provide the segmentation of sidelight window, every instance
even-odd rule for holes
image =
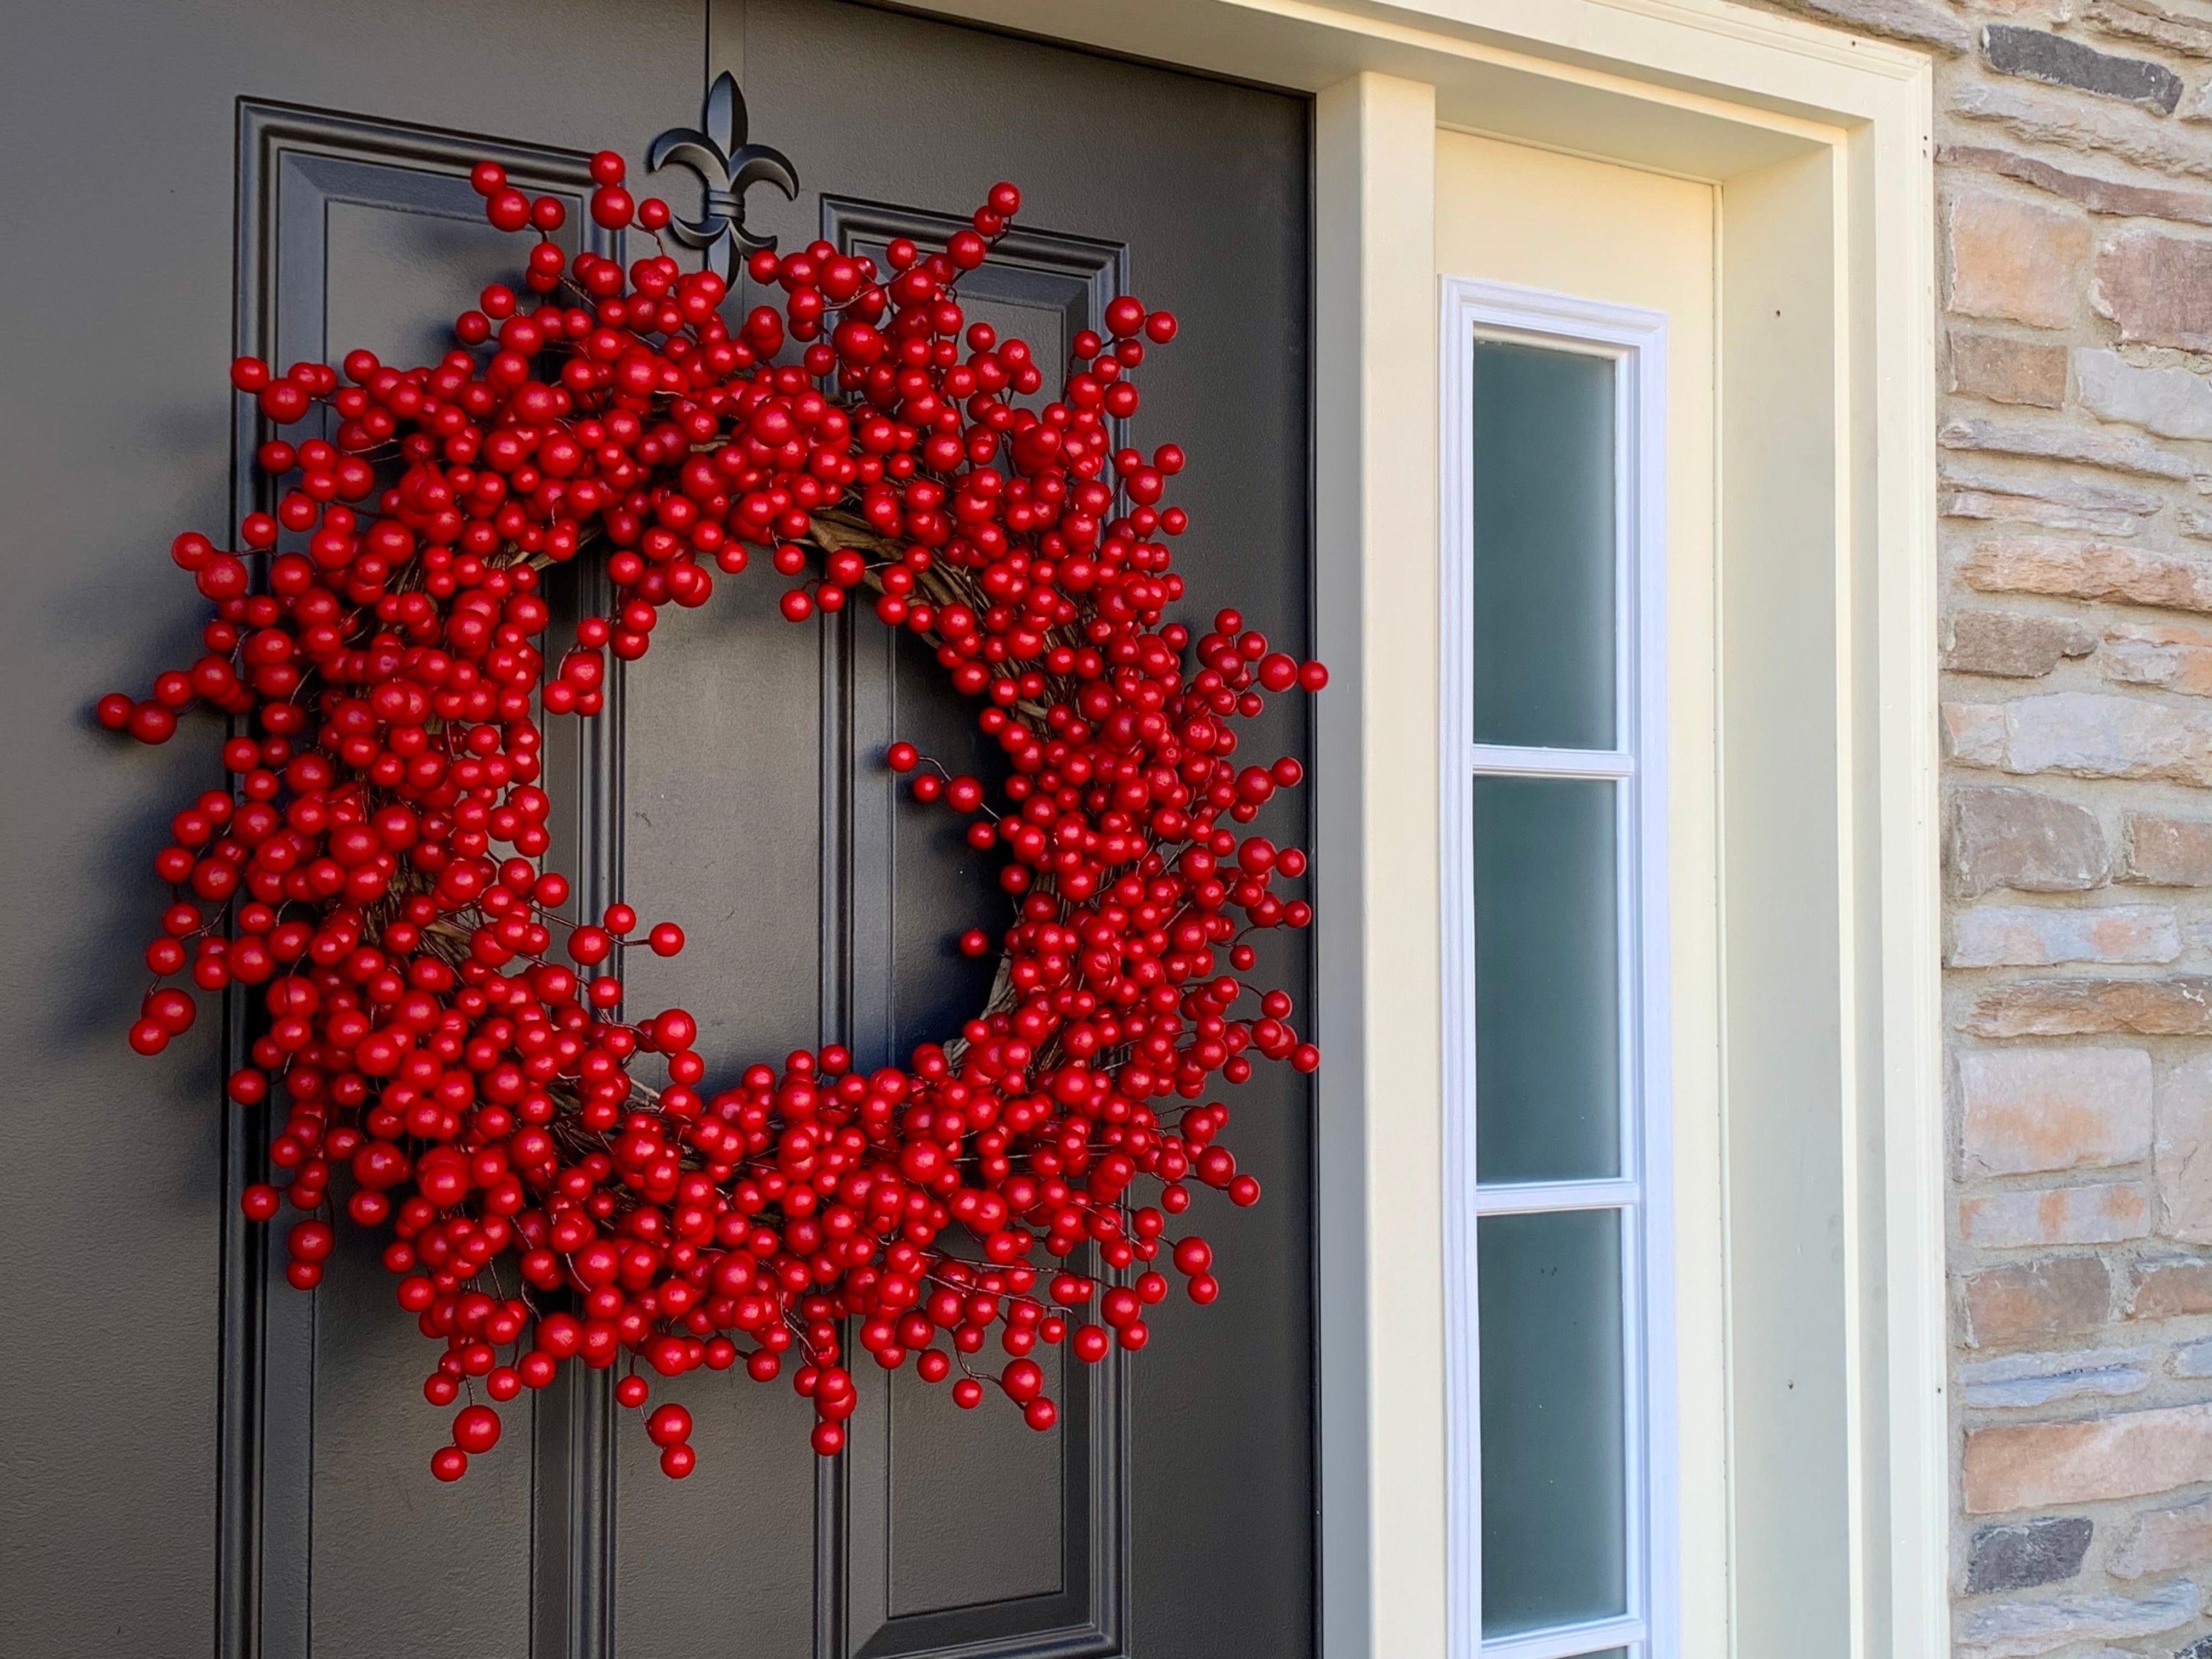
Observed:
[[[1671,1365],[1668,1318],[1661,483],[1663,318],[1486,282],[1445,281],[1443,431],[1445,1068],[1453,1654],[1468,1659],[1659,1659],[1672,1654]]]

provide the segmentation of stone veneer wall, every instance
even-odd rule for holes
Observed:
[[[1934,58],[1942,384],[1939,425],[1946,817],[1954,1634],[1958,1659],[2132,1654],[2212,1659],[2212,0],[1778,0],[1799,15],[1927,47]]]

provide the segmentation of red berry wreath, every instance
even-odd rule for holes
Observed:
[[[312,1289],[333,1246],[331,1183],[346,1170],[353,1221],[392,1231],[382,1258],[441,1356],[424,1388],[434,1405],[468,1396],[432,1469],[449,1480],[500,1437],[495,1404],[548,1384],[564,1359],[622,1370],[617,1397],[642,1408],[647,1376],[738,1364],[765,1382],[792,1359],[821,1454],[839,1449],[856,1393],[842,1361],[844,1321],[879,1366],[905,1364],[971,1408],[994,1385],[1039,1430],[1054,1422],[1035,1345],[1063,1342],[1087,1363],[1145,1345],[1164,1252],[1199,1304],[1218,1293],[1206,1242],[1168,1235],[1194,1179],[1250,1205],[1259,1187],[1217,1140],[1226,1109],[1197,1103],[1214,1073],[1240,1083],[1259,1054],[1311,1070],[1284,992],[1249,988],[1247,929],[1306,925],[1310,906],[1272,889],[1305,872],[1304,854],[1234,830],[1303,773],[1295,758],[1237,766],[1232,720],[1326,672],[1277,653],[1229,610],[1196,641],[1162,613],[1183,591],[1165,544],[1186,518],[1160,502],[1182,452],[1114,449],[1111,423],[1139,405],[1130,373],[1176,323],[1125,296],[1082,335],[1060,402],[1022,408],[1043,376],[1022,342],[964,323],[957,293],[1019,206],[1004,183],[940,252],[893,241],[885,270],[823,242],[748,267],[784,297],[729,327],[718,275],[562,252],[558,201],[527,198],[489,162],[473,173],[494,226],[538,231],[522,298],[495,286],[455,323],[456,349],[431,368],[235,362],[231,379],[277,429],[328,405],[334,436],[264,441],[257,459],[282,496],[242,521],[236,553],[188,532],[171,550],[215,608],[199,659],[98,709],[106,726],[161,743],[196,700],[236,722],[222,757],[235,781],[179,811],[155,871],[171,890],[132,1046],[153,1054],[193,1022],[191,992],[251,988],[267,1016],[229,1095],[270,1109],[270,1163],[289,1183],[248,1188],[246,1214],[268,1221],[290,1203],[289,1279]],[[762,551],[789,579],[781,610],[794,623],[871,595],[877,617],[927,642],[1012,763],[1002,803],[899,743],[885,757],[920,799],[969,816],[971,845],[1000,850],[1015,912],[989,1005],[955,1039],[865,1076],[836,1046],[756,1066],[710,1091],[686,1012],[625,1019],[611,961],[632,945],[672,955],[684,935],[615,904],[595,926],[560,920],[569,884],[537,864],[548,848],[538,716],[599,712],[608,653],[640,659],[668,604],[693,608]],[[602,561],[617,596],[544,679],[542,572],[581,554]],[[611,153],[593,158],[595,221],[658,233],[666,205],[631,200]],[[663,1403],[646,1423],[670,1476],[692,1468],[689,1413]],[[1004,1367],[975,1358],[995,1324]],[[1099,1277],[1063,1265],[1091,1245]]]

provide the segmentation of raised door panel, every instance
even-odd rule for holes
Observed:
[[[427,1456],[442,1440],[446,1413],[424,1404],[421,1384],[438,1353],[394,1303],[381,1233],[344,1225],[323,1285],[306,1295],[285,1285],[282,1251],[238,1218],[237,1189],[264,1174],[268,1109],[231,1104],[228,1109],[225,1592],[241,1644],[269,1656],[428,1650],[490,1656],[530,1652],[535,1584],[564,1560],[569,1518],[560,1481],[541,1492],[531,1445],[568,1437],[568,1391],[519,1400],[504,1413],[510,1444],[453,1488],[428,1486]],[[360,345],[397,364],[434,362],[451,343],[451,319],[489,283],[515,277],[514,241],[488,226],[466,174],[474,160],[497,159],[522,187],[561,198],[570,210],[562,237],[574,248],[590,182],[581,154],[250,100],[239,106],[239,349],[279,362],[327,361]],[[555,864],[589,863],[604,838],[580,833],[601,810],[597,779],[575,752],[584,737],[573,724],[551,734],[549,757],[564,817]],[[240,399],[234,510],[270,506],[250,458],[261,431]],[[254,1029],[250,1003],[234,998],[233,1042],[241,1046]],[[562,572],[550,590],[572,612],[576,577]]]
[[[1048,1434],[1028,1431],[994,1395],[971,1414],[905,1368],[887,1376],[865,1368],[846,1458],[832,1490],[846,1540],[830,1590],[839,1620],[830,1651],[839,1656],[1113,1654],[1125,1629],[1127,1468],[1121,1356],[1090,1368],[1048,1346],[1036,1352],[1062,1415]],[[955,1033],[987,1003],[996,964],[961,957],[951,942],[969,927],[1003,927],[1009,908],[994,878],[1000,859],[969,849],[957,817],[915,802],[879,763],[890,742],[907,739],[954,769],[994,781],[1006,773],[1004,754],[975,729],[974,703],[951,692],[932,653],[864,617],[848,626],[845,719],[851,854],[845,866],[848,1024],[862,1064],[880,1063]],[[1128,248],[1115,241],[1017,228],[960,286],[967,317],[1026,342],[1047,369],[1066,362],[1075,332],[1096,325],[1108,301],[1127,289]],[[939,210],[824,195],[818,204],[821,239],[884,263],[887,243],[901,236],[939,245],[965,222]],[[988,1378],[1006,1358],[993,1344],[966,1364]]]
[[[755,137],[793,157],[803,183],[796,202],[756,191],[751,221],[785,240],[878,247],[893,234],[943,234],[1005,177],[1025,192],[1018,232],[963,288],[971,314],[1030,340],[1053,388],[1070,338],[1118,290],[1176,310],[1184,333],[1140,371],[1146,401],[1125,434],[1140,449],[1174,440],[1193,456],[1175,491],[1194,519],[1176,554],[1191,590],[1176,613],[1200,629],[1225,603],[1294,652],[1310,641],[1308,102],[860,6],[810,0],[747,0],[744,64]],[[1194,1217],[1226,1264],[1223,1299],[1202,1310],[1176,1297],[1152,1312],[1152,1345],[1093,1373],[1051,1437],[1033,1437],[994,1396],[970,1417],[910,1375],[866,1376],[849,1450],[824,1493],[826,1534],[845,1540],[825,1568],[821,1652],[826,1655],[1294,1654],[1311,1651],[1313,1547],[1310,1085],[1285,1069],[1260,1066],[1249,1085],[1228,1091],[1238,1159],[1266,1184],[1267,1200],[1249,1212],[1201,1196]],[[864,1055],[951,1035],[988,993],[988,963],[962,973],[948,942],[962,927],[1001,926],[1006,907],[942,814],[914,807],[876,763],[884,742],[903,737],[976,771],[971,713],[944,696],[932,659],[896,647],[865,616],[856,621],[846,720],[851,840],[847,1033]],[[1263,763],[1306,747],[1305,708],[1282,700],[1241,732],[1244,751]],[[1306,937],[1281,932],[1263,939],[1253,982],[1288,986],[1305,1010]],[[1282,843],[1305,842],[1305,792],[1293,793],[1254,826]],[[887,871],[890,890],[870,902],[870,872]]]

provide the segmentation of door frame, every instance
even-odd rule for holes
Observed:
[[[1718,1464],[1711,1481],[1685,1480],[1680,1520],[1684,1650],[1935,1656],[1946,1652],[1948,1516],[1936,828],[1934,272],[1931,65],[1922,52],[1713,0],[927,0],[914,10],[1316,94],[1316,644],[1335,678],[1317,710],[1316,893],[1321,921],[1318,1193],[1322,1638],[1327,1659],[1457,1655],[1447,1630],[1446,1461],[1437,641],[1401,619],[1432,614],[1437,594],[1437,348],[1431,257],[1435,133],[1440,126],[1711,181],[1719,191],[1719,598],[1712,677],[1717,915],[1688,935],[1722,1037],[1711,1071],[1723,1128],[1710,1182],[1721,1213],[1698,1218],[1723,1255],[1725,1429],[1720,1443],[1682,1448]],[[1758,1112],[1778,1096],[1811,1111]],[[744,0],[711,0],[734,23]]]

